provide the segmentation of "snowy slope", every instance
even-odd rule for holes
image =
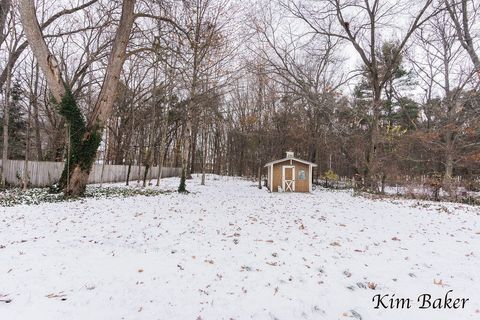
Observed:
[[[353,196],[347,191],[336,192],[320,189],[311,194],[271,194],[255,187],[255,183],[233,178],[208,176],[207,186],[200,186],[198,177],[188,183],[192,193],[185,195],[174,193],[153,197],[140,196],[120,199],[87,200],[74,202],[0,208],[0,301],[12,299],[10,303],[0,302],[0,319],[300,319],[480,319],[480,208],[463,205],[394,200],[373,200]],[[451,288],[455,297],[469,298],[464,310],[418,310],[415,300],[422,292],[441,297]],[[373,309],[372,296],[379,293],[411,298],[414,306],[407,310]],[[162,188],[175,189],[178,179],[162,179]]]

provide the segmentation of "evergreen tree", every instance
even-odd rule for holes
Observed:
[[[25,155],[25,144],[27,125],[26,116],[21,106],[24,92],[18,81],[15,81],[10,91],[9,121],[9,159],[24,159]],[[3,135],[3,125],[0,129],[0,136]],[[3,150],[3,140],[0,139],[0,144]],[[0,120],[3,124],[3,115],[2,113]]]

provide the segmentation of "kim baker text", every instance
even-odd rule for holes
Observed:
[[[416,299],[406,298],[400,298],[393,294],[376,294],[372,299],[375,309],[383,308],[384,309],[409,309],[413,307],[421,309],[461,309],[465,308],[465,305],[469,298],[464,298],[452,297],[453,290],[449,290],[443,297],[432,297],[432,295],[427,293],[420,294]]]

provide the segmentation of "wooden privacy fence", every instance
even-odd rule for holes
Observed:
[[[51,185],[59,180],[64,166],[64,162],[49,162],[29,161],[28,166],[29,186],[42,187]],[[128,165],[110,165],[94,164],[89,177],[89,184],[105,182],[119,182],[126,181],[128,169]],[[6,182],[11,185],[21,185],[21,180],[23,176],[24,166],[25,160],[8,160],[4,167],[4,171]],[[145,170],[145,166],[132,165],[129,180],[143,179]],[[163,167],[162,172],[162,178],[167,177],[180,176],[181,168],[167,167]],[[159,167],[150,167],[147,177],[148,179],[157,178]],[[103,180],[102,177],[102,166],[103,168]],[[3,160],[0,160],[1,165]]]

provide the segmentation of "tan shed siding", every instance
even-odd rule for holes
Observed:
[[[309,192],[309,185],[308,181],[309,173],[309,165],[302,163],[298,162],[294,162],[295,166],[295,191],[298,192]],[[300,169],[305,171],[305,176],[303,180],[299,180],[299,173]]]
[[[286,161],[281,162],[273,165],[273,179],[271,189],[272,192],[278,192],[278,186],[282,186],[282,167],[286,165],[290,165],[290,161],[292,161],[292,163],[295,167],[295,192],[309,192],[309,179],[308,181],[310,175],[309,171],[310,167],[308,164],[301,163],[294,160],[286,160]],[[303,180],[298,179],[300,170],[305,170],[305,179]]]
[[[285,161],[273,165],[272,185],[272,191],[274,192],[278,192],[278,186],[282,187],[282,166],[285,165],[289,165],[290,163],[290,161]]]

